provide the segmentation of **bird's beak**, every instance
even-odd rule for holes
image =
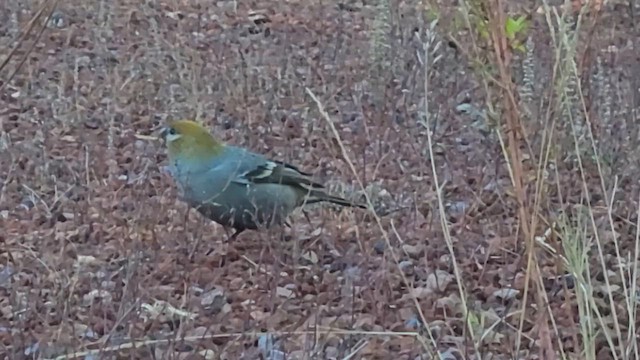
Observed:
[[[162,140],[166,142],[166,137],[168,133],[168,127],[164,126],[166,127],[162,127],[159,132],[159,136]]]
[[[167,143],[167,137],[169,133],[169,127],[167,126],[161,126],[160,128],[156,130],[157,135],[160,140],[165,144]]]

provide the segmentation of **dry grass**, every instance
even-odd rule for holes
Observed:
[[[615,2],[601,7],[595,2],[567,9],[539,1],[531,11],[516,3],[463,1],[456,7],[427,2],[320,3],[309,1],[275,2],[211,2],[205,1],[121,2],[67,0],[58,2],[14,1],[0,3],[0,350],[1,358],[312,359],[637,359],[638,238],[637,129],[637,30],[632,13]],[[203,122],[222,139],[299,165],[327,181],[338,194],[363,197],[376,209],[400,209],[384,215],[318,206],[309,209],[311,222],[296,214],[292,230],[242,234],[234,243],[226,243],[224,230],[184,207],[162,169],[166,156],[153,134],[167,119],[193,118]],[[507,19],[529,12],[531,27],[521,34],[523,49],[515,49],[504,25]]]

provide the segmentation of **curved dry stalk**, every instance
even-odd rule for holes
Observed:
[[[26,38],[35,27],[35,25],[45,12],[45,10],[49,7],[49,11],[42,27],[34,40],[30,45],[27,50],[22,56],[18,64],[8,77],[0,86],[0,92],[10,83],[18,72],[22,67],[33,50],[35,46],[47,28],[47,24],[51,18],[57,6],[59,0],[46,0],[34,16],[30,20],[22,34],[13,48],[0,65],[0,73],[5,68],[25,41]],[[51,2],[54,3],[50,6],[47,5]]]

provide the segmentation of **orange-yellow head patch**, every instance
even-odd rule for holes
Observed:
[[[195,121],[187,120],[180,120],[170,122],[163,132],[163,136],[167,145],[169,156],[174,157],[182,157],[190,159],[205,158],[216,155],[222,150],[224,145],[210,134],[207,129]]]

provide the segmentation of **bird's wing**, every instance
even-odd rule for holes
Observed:
[[[280,184],[284,186],[289,186],[306,194],[302,204],[310,204],[325,201],[344,206],[367,208],[366,205],[353,202],[340,197],[327,194],[323,185],[312,180],[311,174],[302,171],[293,165],[279,161],[270,160],[258,154],[236,148],[232,148],[236,153],[229,157],[232,161],[227,161],[234,166],[233,171],[235,175],[230,180],[235,183],[247,186],[259,184]]]
[[[316,182],[311,179],[311,174],[302,171],[298,168],[285,162],[270,160],[253,153],[247,152],[243,154],[237,168],[238,172],[233,181],[242,184],[263,184],[267,183],[280,184],[298,187],[309,190],[314,189],[320,190],[325,187],[321,184]]]

